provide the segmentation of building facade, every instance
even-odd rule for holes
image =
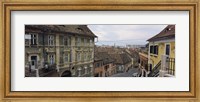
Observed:
[[[95,52],[94,63],[94,76],[97,77],[108,77],[116,73],[116,66],[114,62],[114,58],[113,60],[107,52]]]
[[[149,40],[149,47],[148,58],[149,70],[151,71],[155,71],[156,68],[160,69],[160,72],[168,73],[164,75],[170,75],[174,76],[175,74],[175,25],[168,25],[167,27],[163,29],[160,33],[147,40],[148,42]],[[159,74],[159,76],[163,76],[163,74]]]
[[[116,67],[116,71],[117,73],[121,73],[128,72],[128,70],[132,68],[133,64],[131,59],[126,53],[123,53],[119,54],[110,54],[111,56],[115,61]]]
[[[25,64],[26,72],[26,76],[31,76],[30,72],[31,73],[34,73],[34,71],[36,72],[36,76],[48,76],[45,74],[48,74],[50,70],[51,71],[56,70],[57,74],[57,76],[62,76],[64,75],[62,74],[67,72],[71,74],[70,76],[93,76],[94,44],[94,38],[96,37],[90,29],[85,25],[25,25]]]
[[[139,56],[139,66],[140,72],[141,72],[139,76],[143,77],[147,77],[150,70],[148,68],[148,55],[144,53],[142,53],[140,51]]]

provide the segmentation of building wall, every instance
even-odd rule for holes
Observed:
[[[44,63],[44,61],[50,63],[49,56],[51,54],[55,55],[54,56],[54,62],[56,63],[56,67],[60,74],[66,70],[70,70],[73,74],[71,75],[76,76],[78,76],[78,73],[81,72],[81,75],[79,76],[93,76],[93,70],[94,44],[94,37],[81,36],[66,34],[60,34],[54,33],[48,34],[38,33],[34,33],[37,34],[37,45],[30,45],[26,44],[25,49],[25,66],[28,66],[28,62],[30,62],[30,56],[33,55],[37,55],[39,59],[38,62],[39,63]],[[64,45],[63,42],[63,38],[66,37],[71,37],[71,42],[69,46]],[[83,40],[81,40],[80,45],[81,46],[76,46],[76,38],[85,39],[87,39],[87,43],[85,45]],[[54,38],[53,45],[50,46],[48,40],[50,35],[52,35]],[[67,63],[65,60],[65,54],[68,53],[69,53],[69,60]],[[77,61],[77,56],[76,58],[78,51],[81,55],[81,60],[79,61]],[[44,59],[43,50],[44,48],[47,53],[49,53],[46,55],[46,59]],[[87,60],[84,60],[84,55],[87,54]],[[30,34],[32,32],[26,32],[26,34]],[[44,35],[44,40],[43,42],[43,37]],[[43,68],[43,65],[40,67]]]
[[[143,77],[147,77],[148,71],[149,71],[148,66],[148,55],[144,53],[139,53],[139,59],[140,57],[139,63],[139,67],[141,71],[141,76]]]
[[[150,47],[151,45],[158,45],[158,55],[150,54],[150,50],[149,50],[149,52],[148,52],[148,64],[152,64],[152,68],[157,65],[158,62],[161,60],[161,57],[162,55],[165,55],[165,46],[166,44],[170,44],[170,55],[169,55],[170,58],[175,58],[175,41],[173,40],[172,41],[168,41],[169,42],[165,41],[165,42],[149,42],[149,49],[150,49]]]

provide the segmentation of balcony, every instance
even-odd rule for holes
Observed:
[[[166,76],[174,76],[175,74],[175,58],[168,58],[166,59],[167,65],[166,70],[168,75]]]

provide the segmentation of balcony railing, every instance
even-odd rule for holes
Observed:
[[[159,72],[161,68],[161,61],[159,61],[159,62],[153,69],[148,76],[151,77],[157,77],[159,74]]]
[[[175,58],[167,58],[166,62],[168,63],[168,67],[166,69],[167,73],[171,75],[175,75]]]

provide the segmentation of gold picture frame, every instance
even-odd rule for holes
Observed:
[[[200,44],[199,39],[198,33],[200,33],[200,29],[198,29],[200,22],[200,15],[199,11],[200,1],[198,0],[185,0],[181,1],[177,0],[151,0],[147,2],[144,0],[134,0],[136,1],[128,0],[104,0],[96,0],[92,1],[88,0],[82,0],[84,1],[78,0],[73,1],[67,0],[68,1],[60,0],[59,2],[55,2],[52,0],[37,1],[31,0],[26,1],[24,0],[12,0],[14,1],[6,0],[1,1],[1,13],[2,17],[1,21],[2,21],[0,30],[1,32],[0,36],[1,40],[0,45],[1,51],[0,55],[1,57],[0,62],[1,60],[0,73],[1,86],[0,95],[1,93],[0,100],[14,100],[18,99],[25,102],[27,98],[31,98],[35,101],[34,99],[45,99],[42,101],[50,101],[51,98],[55,98],[61,101],[113,101],[117,100],[124,101],[143,101],[147,100],[151,98],[153,102],[158,101],[162,101],[162,99],[169,101],[199,101],[199,79],[200,81],[199,68],[198,69],[199,64],[198,61],[200,57],[198,53],[200,48],[198,45]],[[153,10],[160,11],[189,11],[190,31],[190,75],[189,79],[190,87],[190,91],[186,92],[14,92],[10,91],[11,89],[11,76],[10,78],[11,71],[10,66],[11,68],[11,34],[10,36],[11,30],[11,11],[15,10],[19,11],[22,10],[31,10],[29,11],[40,10],[48,11],[50,10],[55,11],[72,10],[80,10],[84,11],[95,10],[99,11],[103,10],[126,11],[136,10],[143,11],[155,11]],[[66,99],[61,99],[59,98],[68,98]]]

